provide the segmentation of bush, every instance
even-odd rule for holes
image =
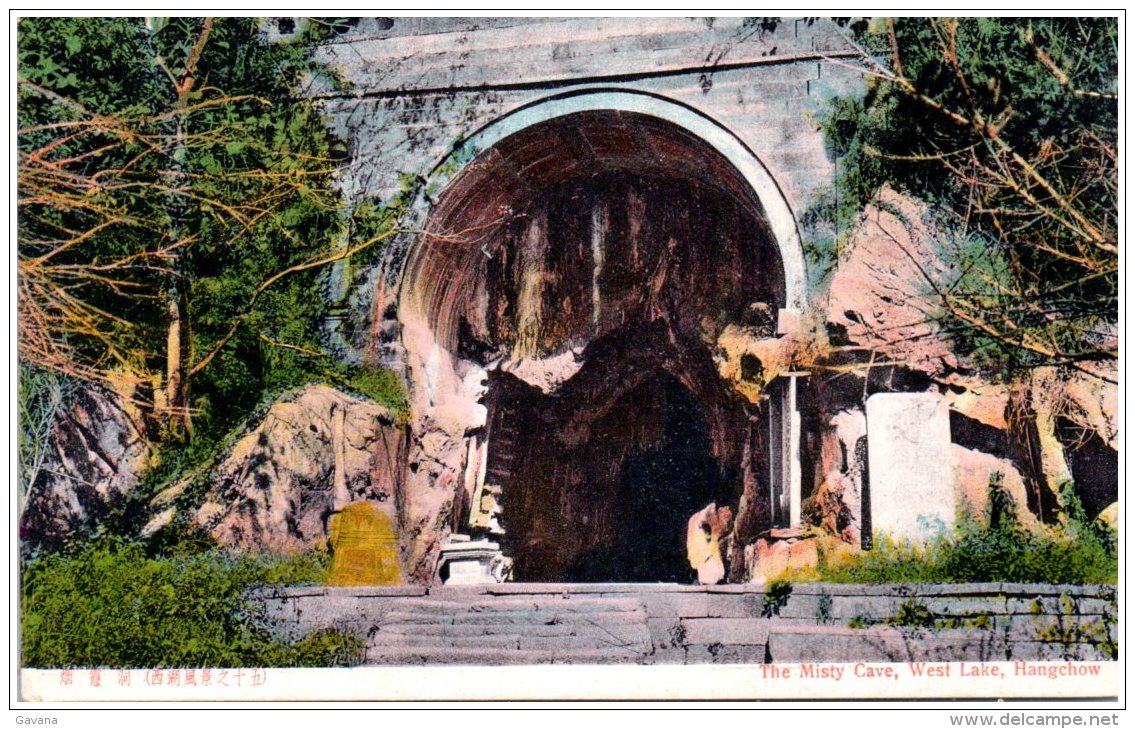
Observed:
[[[993,478],[989,486],[989,504],[982,520],[963,514],[953,535],[940,537],[922,546],[896,542],[885,537],[877,538],[875,549],[850,562],[833,567],[821,562],[821,579],[826,581],[864,583],[926,582],[1035,582],[1053,584],[1115,584],[1119,578],[1115,534],[1087,520],[1079,500],[1069,484],[1061,489],[1067,523],[1062,531],[1029,532],[1020,525],[1012,497],[1001,487],[1000,478]]]
[[[358,662],[362,640],[353,636],[324,633],[290,645],[273,639],[246,593],[255,585],[324,581],[327,557],[318,553],[293,557],[236,557],[217,550],[188,555],[149,557],[140,544],[107,538],[68,554],[47,555],[26,563],[22,581],[22,663],[30,667],[94,666],[107,667],[148,667],[342,665]]]

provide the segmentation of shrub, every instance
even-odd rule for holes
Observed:
[[[1067,523],[1062,531],[1029,532],[1019,524],[1014,500],[1001,486],[1000,478],[992,478],[989,487],[989,504],[981,520],[971,515],[962,515],[952,535],[939,537],[921,546],[877,536],[874,549],[855,560],[834,566],[821,562],[821,579],[836,582],[873,583],[914,582],[1036,582],[1054,584],[1115,584],[1119,578],[1115,534],[1088,520],[1070,484],[1061,488]]]
[[[233,556],[217,550],[187,555],[150,557],[140,545],[109,537],[68,553],[44,556],[27,562],[22,577],[22,657],[25,667],[93,666],[138,667],[342,665],[358,661],[362,640],[352,636],[323,633],[288,646],[272,637],[246,592],[254,585],[324,581],[327,559],[318,553],[289,558]]]

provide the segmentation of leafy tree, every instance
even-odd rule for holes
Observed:
[[[343,150],[300,85],[321,71],[313,60],[314,45],[329,31],[328,23],[312,22],[290,41],[269,42],[257,18],[22,18],[19,24],[19,315],[21,360],[30,365],[93,381],[125,376],[148,386],[167,435],[182,436],[195,421],[215,430],[231,424],[255,405],[265,391],[325,376],[331,366],[318,345],[323,301],[317,287],[320,267],[381,242],[395,230],[389,215],[362,241],[352,239],[331,182]]]
[[[1113,371],[1117,354],[1118,283],[1117,106],[1118,28],[1115,18],[901,18],[849,24],[847,37],[862,50],[861,66],[871,77],[865,97],[836,99],[825,128],[840,169],[836,187],[818,208],[848,229],[852,216],[888,183],[929,203],[942,228],[958,238],[947,253],[954,277],[925,282],[939,304],[943,325],[977,360],[999,368],[1060,364],[1097,373]]]

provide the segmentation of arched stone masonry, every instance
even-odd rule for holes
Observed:
[[[557,96],[524,107],[480,129],[436,169],[430,185],[440,189],[422,232],[405,257],[397,306],[414,419],[404,520],[409,536],[408,568],[414,580],[429,581],[443,540],[450,534],[472,531],[501,540],[516,562],[518,580],[681,580],[685,521],[712,500],[740,508],[739,523],[764,528],[772,525],[774,493],[767,492],[770,460],[787,463],[792,457],[769,455],[768,428],[757,425],[757,413],[774,410],[787,418],[792,387],[772,387],[777,408],[759,407],[723,379],[723,333],[741,328],[769,339],[805,302],[804,263],[792,213],[766,168],[727,130],[693,109],[650,94],[603,89]],[[758,390],[774,379],[776,372],[745,372]],[[794,420],[789,416],[775,447],[790,447]],[[790,483],[779,487],[798,521],[799,495],[787,499]]]

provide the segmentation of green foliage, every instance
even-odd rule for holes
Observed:
[[[827,591],[821,591],[817,599],[817,603],[815,611],[815,619],[818,624],[831,624],[833,620],[832,612],[833,608],[833,603],[832,596]]]
[[[290,646],[271,637],[247,592],[252,586],[324,582],[328,565],[327,555],[318,553],[290,557],[237,557],[218,551],[167,557],[149,557],[142,545],[105,538],[76,551],[45,556],[26,563],[22,578],[21,620],[23,664],[34,667],[85,666],[136,667],[340,665],[355,663],[361,651],[360,639],[335,633],[318,634]]]
[[[777,579],[769,582],[766,587],[762,603],[762,617],[770,618],[779,615],[782,608],[786,606],[792,591],[792,583],[787,581]]]
[[[320,347],[321,325],[332,297],[325,294],[324,264],[345,249],[373,253],[409,203],[401,199],[367,219],[345,220],[332,181],[346,146],[331,134],[300,84],[326,72],[313,59],[315,45],[342,24],[316,18],[289,41],[269,42],[256,18],[216,18],[208,29],[201,18],[83,18],[21,18],[19,28],[21,192],[20,238],[21,272],[29,285],[21,288],[21,310],[45,312],[21,322],[21,356],[97,379],[107,368],[125,368],[148,378],[165,370],[170,290],[184,298],[184,360],[192,378],[188,400],[196,438],[214,444],[267,395],[326,378],[335,365]],[[82,186],[73,190],[32,161],[43,158],[65,167]],[[186,95],[176,90],[188,68],[195,82]]]
[[[288,656],[287,665],[291,667],[348,667],[358,665],[362,662],[365,642],[361,637],[353,634],[332,630],[322,630],[314,633],[289,646],[287,650]]]
[[[923,628],[933,628],[936,623],[936,617],[925,604],[913,597],[910,597],[903,601],[899,606],[895,614],[887,622],[892,625],[904,627]]]
[[[404,423],[408,421],[409,413],[408,393],[397,374],[387,368],[356,368],[349,371],[343,382],[344,389],[354,392],[378,403],[389,409],[398,421]]]
[[[887,538],[876,538],[875,548],[853,561],[832,567],[821,564],[821,579],[826,581],[863,583],[930,582],[1033,582],[1057,584],[1114,584],[1118,578],[1117,552],[1106,529],[1101,531],[1084,520],[1081,506],[1078,515],[1074,505],[1079,503],[1074,494],[1066,495],[1065,505],[1070,505],[1065,533],[1031,532],[1020,526],[1012,497],[1001,487],[1000,478],[993,478],[989,488],[989,505],[981,520],[968,516],[960,519],[954,534],[942,536],[923,545],[896,542]]]
[[[955,337],[957,347],[990,371],[1006,371],[1025,366],[1116,358],[1116,344],[1108,333],[1118,317],[1118,196],[1117,173],[1118,113],[1118,26],[1115,18],[895,18],[852,27],[851,36],[862,48],[870,79],[866,96],[834,99],[823,122],[829,151],[837,170],[835,184],[804,217],[805,226],[820,231],[811,237],[808,253],[816,269],[829,270],[840,254],[864,206],[886,185],[927,202],[940,229],[956,239],[939,251],[951,272],[935,285],[945,330]]]
[[[1114,610],[1110,611],[1101,618],[1087,619],[1079,613],[1075,599],[1062,592],[1058,598],[1058,611],[1049,621],[1039,618],[1033,619],[1040,623],[1036,634],[1037,640],[1061,646],[1063,660],[1082,660],[1081,652],[1086,644],[1095,646],[1112,660],[1118,659],[1118,643],[1114,636],[1116,625]],[[1037,601],[1030,607],[1033,615],[1043,615],[1043,606]]]
[[[50,433],[60,412],[69,405],[79,385],[75,380],[59,373],[21,362],[18,366],[18,398],[17,402],[20,493],[22,499],[28,497],[49,449]]]

